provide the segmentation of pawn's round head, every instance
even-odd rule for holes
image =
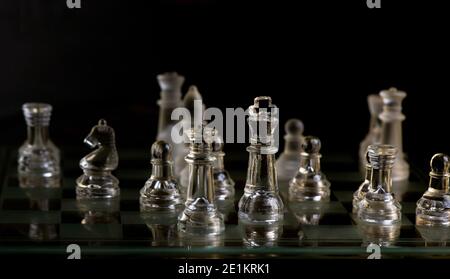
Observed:
[[[430,163],[431,171],[436,174],[444,174],[448,173],[449,169],[449,158],[446,154],[440,153],[436,154],[435,154],[430,161]]]
[[[158,161],[167,162],[172,160],[172,152],[170,144],[169,144],[164,141],[157,141],[152,145],[151,150],[151,157],[152,161],[156,160]]]
[[[286,123],[284,127],[285,129],[285,133],[289,135],[301,136],[302,135],[304,130],[304,126],[302,121],[298,119],[289,119]]]
[[[302,145],[302,149],[305,153],[312,154],[317,154],[320,152],[321,146],[321,142],[319,138],[312,136],[308,136],[306,137],[305,137],[303,142]]]

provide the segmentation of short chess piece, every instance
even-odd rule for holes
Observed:
[[[321,170],[321,165],[320,161],[321,157],[320,151],[321,147],[321,142],[317,137],[307,136],[303,141],[300,165],[298,172],[289,184],[289,200],[293,202],[305,201],[326,202],[330,200],[330,188],[331,184]]]
[[[178,228],[181,233],[185,235],[194,235],[209,236],[220,235],[224,230],[224,222],[222,214],[218,210],[215,201],[214,195],[213,164],[216,159],[212,153],[211,147],[216,131],[203,125],[190,129],[187,133],[191,142],[190,147],[190,151],[186,157],[186,161],[189,165],[189,178],[185,208],[178,220]]]
[[[119,181],[111,172],[117,168],[119,160],[115,142],[115,135],[113,127],[108,126],[106,121],[101,119],[96,126],[94,126],[89,134],[84,141],[90,148],[97,148],[80,160],[80,167],[84,173],[76,180],[77,186],[76,188],[77,198],[112,198],[120,196]]]
[[[22,107],[27,126],[27,139],[18,151],[18,174],[20,187],[25,188],[51,188],[60,187],[61,176],[60,159],[59,149],[54,145],[49,136],[49,127],[52,109],[51,105],[43,103],[25,103]]]
[[[380,143],[385,144],[392,145],[396,147],[398,151],[396,158],[397,158],[392,171],[392,177],[393,181],[398,181],[407,180],[409,177],[409,164],[406,162],[403,150],[402,123],[405,119],[405,115],[402,114],[402,100],[406,97],[406,93],[395,88],[391,88],[380,92],[383,102],[383,110],[379,117],[381,121],[381,138]]]
[[[366,150],[366,156],[365,163],[366,161],[365,168],[365,176],[364,180],[359,187],[354,193],[353,195],[352,206],[352,210],[355,215],[358,211],[360,202],[364,199],[364,197],[369,190],[370,188],[370,184],[372,169],[371,165],[369,162],[368,153]]]
[[[171,146],[167,143],[163,141],[156,141],[151,148],[151,161],[152,169],[150,178],[146,182],[144,186],[140,191],[140,203],[141,211],[160,211],[175,210],[179,209],[183,202],[178,189],[178,185],[177,181],[173,175],[173,164],[171,152]]]
[[[239,211],[238,213],[240,221],[253,223],[256,222],[270,224],[280,222],[284,217],[284,205],[279,192],[278,183],[275,165],[275,155],[278,149],[275,143],[274,133],[278,123],[278,108],[272,104],[272,98],[263,96],[254,98],[254,104],[249,107],[249,115],[248,122],[250,129],[250,146],[246,148],[249,153],[248,171],[244,193],[239,202]]]
[[[401,221],[401,206],[392,193],[392,169],[396,158],[397,150],[393,145],[370,145],[368,149],[368,155],[372,170],[369,190],[359,204],[358,217],[361,220],[368,223],[373,223],[383,225],[389,225],[397,223]]]
[[[440,153],[434,155],[431,160],[430,163],[431,170],[429,174],[430,177],[427,191],[422,196],[417,203],[416,212],[416,225],[421,226],[450,226],[450,206],[449,183],[449,179],[450,175],[449,171],[450,161],[449,157],[444,154]]]

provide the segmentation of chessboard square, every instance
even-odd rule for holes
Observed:
[[[23,210],[40,211],[45,210],[47,211],[60,210],[61,206],[61,201],[58,199],[39,200],[17,199],[8,198],[3,200],[2,206],[2,210]]]
[[[69,188],[71,189],[67,188],[64,188],[66,189],[62,189],[62,198],[65,199],[75,199],[76,197],[76,193],[75,189]]]
[[[421,240],[422,238],[419,232],[420,231],[417,231],[416,227],[411,224],[412,225],[402,225],[400,232],[399,240],[400,239],[406,239],[409,241],[416,239],[414,240]]]
[[[139,200],[121,200],[120,203],[120,210],[123,211],[140,211],[140,207]]]
[[[340,225],[352,225],[352,218],[348,213],[340,214],[331,213],[327,213],[323,215],[324,216],[320,219],[319,223],[322,227],[322,225],[328,226],[331,225],[333,226]]]
[[[139,190],[133,189],[122,188],[120,194],[120,199],[123,200],[132,200],[134,201],[139,200],[140,196]]]
[[[122,225],[123,233],[123,239],[126,240],[147,240],[148,238],[149,242],[152,238],[152,234],[150,229],[144,224],[124,224]]]
[[[82,221],[84,216],[79,212],[71,211],[73,212],[68,211],[64,211],[62,212],[61,213],[61,222],[64,224],[81,224]]]
[[[61,200],[61,210],[65,212],[67,211],[71,211],[78,212],[79,210],[79,209],[77,205],[77,200],[75,199],[67,199],[65,198]]]
[[[121,223],[124,224],[146,224],[141,216],[140,212],[132,211],[121,211]]]
[[[122,229],[122,224],[67,224],[63,223],[60,227],[60,239],[81,240],[79,239],[88,240],[118,240],[123,238]]]
[[[405,214],[413,214],[414,216],[416,209],[416,203],[414,202],[406,202],[402,201],[401,203],[402,207],[402,213]]]
[[[361,240],[362,238],[356,227],[351,225],[347,226],[343,225],[338,226],[334,225],[322,225],[318,226],[303,226],[302,230],[304,234],[304,240],[319,240],[323,241],[338,240]]]
[[[57,224],[61,223],[61,213],[58,211],[0,211],[0,223],[5,224]]]
[[[345,202],[352,202],[353,200],[353,195],[354,191],[334,191],[333,189],[333,193],[335,197],[336,197],[338,201]],[[356,189],[355,190],[356,192]]]
[[[61,189],[57,188],[47,188],[37,189],[39,188],[31,189],[25,189],[17,187],[18,188],[4,188],[3,192],[2,193],[2,198],[5,199],[9,198],[12,199],[22,199],[27,200],[31,198],[35,200],[46,199],[59,199],[61,196]]]

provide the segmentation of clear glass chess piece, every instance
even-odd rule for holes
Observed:
[[[365,222],[357,222],[357,227],[363,239],[363,246],[366,247],[370,244],[375,244],[382,247],[389,247],[395,245],[395,244],[400,236],[401,228],[401,222],[385,225],[378,224]]]
[[[407,180],[409,177],[409,164],[406,162],[403,150],[402,123],[405,119],[405,115],[402,114],[402,100],[406,97],[406,93],[395,88],[391,88],[380,92],[383,102],[383,110],[379,117],[382,123],[381,126],[381,139],[380,143],[392,145],[396,147],[398,151],[396,158],[397,158],[392,171],[392,177],[393,181]]]
[[[302,201],[298,202],[294,201],[290,201],[289,206],[290,211],[297,221],[299,225],[312,225],[314,226],[319,225],[320,221],[329,208],[331,203],[326,202],[306,201]]]
[[[372,170],[370,185],[370,187],[364,198],[359,205],[358,218],[365,222],[386,225],[393,224],[401,221],[401,206],[392,193],[392,180],[391,173],[396,157],[397,149],[391,145],[370,145],[368,149],[368,155]]]
[[[25,195],[29,198],[30,210],[41,213],[37,214],[32,214],[29,223],[29,230],[28,234],[30,239],[36,241],[44,241],[57,239],[58,235],[58,230],[57,225],[53,219],[52,221],[51,214],[48,212],[52,210],[50,198],[56,194],[58,190],[54,188],[44,188],[35,187],[23,189]]]
[[[189,168],[189,178],[187,196],[184,210],[179,218],[178,227],[181,233],[188,235],[197,235],[208,236],[221,234],[224,230],[224,223],[222,214],[218,210],[215,203],[214,192],[213,163],[216,158],[212,154],[211,147],[216,131],[205,126],[201,126],[188,131],[188,135],[191,141],[190,150],[186,158]]]
[[[449,183],[449,175],[450,177],[449,168],[449,157],[441,152],[433,156],[430,162],[431,171],[430,171],[429,176],[430,176],[428,189],[418,201],[416,209],[416,225],[421,226],[450,226],[450,206]]]
[[[234,201],[235,190],[234,187],[235,183],[226,169],[225,170],[224,159],[225,154],[223,151],[224,143],[221,137],[217,135],[214,140],[212,147],[212,153],[216,158],[213,164],[214,187],[215,193],[215,197],[216,201],[223,201],[227,200]]]
[[[359,151],[359,160],[361,172],[364,173],[366,172],[366,155],[368,146],[374,144],[379,144],[381,139],[381,122],[379,116],[383,109],[383,102],[381,97],[377,94],[372,94],[367,97],[367,99],[370,115],[370,122],[369,129],[368,133],[364,139],[360,144]]]
[[[303,140],[303,135],[304,127],[303,122],[297,119],[289,119],[286,123],[284,127],[286,135],[284,136],[285,144],[284,150],[279,157],[276,162],[276,168],[278,176],[278,179],[280,190],[283,196],[287,197],[288,193],[289,182],[297,173],[300,167],[301,153],[302,152],[301,148]]]
[[[282,235],[283,231],[283,226],[282,222],[267,223],[255,222],[248,222],[244,220],[239,220],[239,225],[241,229],[242,233],[243,242],[244,246],[249,247],[273,247],[278,246],[278,241]]]
[[[50,188],[59,187],[61,183],[60,157],[59,150],[50,140],[48,131],[52,109],[51,105],[42,103],[25,103],[22,107],[27,125],[27,139],[23,145],[19,148],[18,155],[18,174],[20,186],[24,188],[31,188],[35,187]]]
[[[172,210],[170,211],[163,211],[141,212],[141,217],[147,226],[150,230],[152,234],[151,246],[158,247],[162,246],[166,247],[181,246],[181,244],[178,235],[177,225],[178,213]]]
[[[317,202],[322,201],[329,201],[330,197],[330,188],[331,184],[321,170],[321,166],[320,161],[321,155],[320,153],[321,143],[319,139],[308,135],[304,140],[302,148],[300,167],[296,176],[289,182],[289,200],[293,202],[306,201],[313,201]]]
[[[107,125],[106,121],[101,119],[96,126],[94,126],[89,134],[83,141],[91,148],[97,148],[80,160],[80,167],[84,173],[76,180],[77,186],[76,188],[77,198],[112,198],[120,196],[119,181],[111,172],[117,168],[119,160],[115,144],[115,134],[113,128]]]
[[[140,205],[141,211],[176,210],[180,208],[183,204],[182,199],[178,190],[178,185],[177,181],[173,175],[173,164],[171,152],[171,146],[167,143],[163,141],[156,141],[151,148],[151,158],[152,170],[150,178],[146,182],[144,186],[140,191]]]
[[[278,186],[277,175],[275,165],[275,155],[279,148],[275,144],[274,132],[278,124],[278,111],[277,106],[273,105],[270,97],[263,96],[254,98],[254,104],[249,107],[249,115],[248,122],[250,129],[250,146],[246,148],[249,153],[249,158],[246,184],[244,189],[244,193],[239,202],[239,218],[244,222],[250,222],[273,223],[280,222],[284,216],[284,205],[280,196]]]
[[[369,162],[368,153],[366,150],[366,157],[365,162],[366,160],[365,171],[365,176],[364,180],[357,190],[355,191],[353,195],[352,206],[352,212],[356,214],[358,213],[359,207],[360,202],[364,199],[364,197],[369,190],[370,188],[370,182],[372,170],[372,168]]]

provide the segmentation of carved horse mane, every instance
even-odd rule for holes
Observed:
[[[97,148],[92,152],[87,155],[81,159],[80,163],[80,167],[84,170],[103,171],[111,171],[117,168],[118,164],[118,154],[115,145],[115,135],[113,127],[108,126],[105,120],[101,119],[96,126],[93,127],[88,135],[84,140],[85,144],[92,148]]]

